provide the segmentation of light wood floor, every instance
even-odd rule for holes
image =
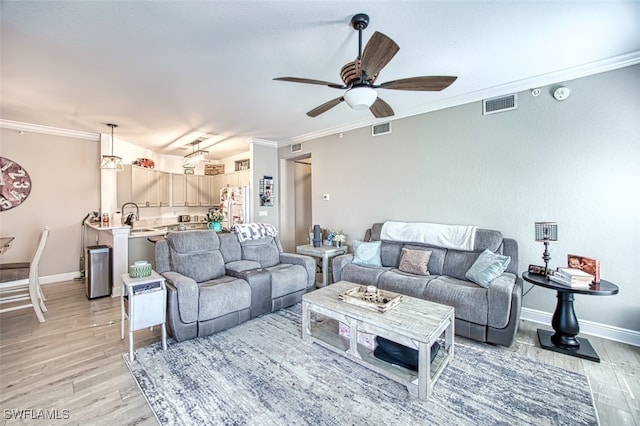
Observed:
[[[85,298],[82,281],[71,281],[45,286],[48,310],[45,323],[38,323],[33,312],[28,309],[0,314],[0,425],[27,424],[155,425],[156,421],[122,359],[122,354],[127,352],[126,340],[120,340],[120,306],[118,298],[103,298],[90,301]],[[593,337],[589,338],[602,359],[601,363],[586,361],[540,349],[537,341],[536,330],[540,325],[522,321],[516,342],[510,349],[521,354],[583,373],[589,377],[601,425],[640,425],[640,348]],[[30,410],[36,415],[40,409],[64,419],[15,421],[8,410]],[[135,347],[144,346],[161,338],[159,328],[155,327],[153,331],[142,330],[135,333]]]

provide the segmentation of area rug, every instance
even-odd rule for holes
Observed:
[[[135,362],[124,359],[160,424],[166,425],[455,425],[598,425],[588,381],[584,375],[518,355],[506,349],[461,339],[456,340],[454,360],[441,376],[429,401],[423,401],[409,395],[405,387],[324,348],[301,340],[301,317],[299,305],[262,316],[215,335],[183,342],[169,341],[168,350],[162,351],[160,343],[135,350]]]

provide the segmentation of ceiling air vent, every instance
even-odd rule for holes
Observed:
[[[517,93],[509,95],[483,100],[483,115],[491,114],[511,110],[517,109]]]
[[[376,124],[378,125],[372,125],[372,136],[376,136],[391,133],[391,126],[390,122],[386,122],[388,123]]]
[[[296,153],[302,151],[302,147],[301,143],[297,143],[295,144],[291,144],[290,147],[291,153]]]

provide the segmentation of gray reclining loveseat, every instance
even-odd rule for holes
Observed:
[[[381,289],[390,291],[449,305],[455,307],[455,334],[483,342],[509,346],[513,343],[518,328],[522,299],[522,280],[518,276],[518,248],[516,240],[504,238],[498,230],[477,229],[473,250],[467,251],[409,242],[381,240],[382,223],[377,223],[365,232],[364,242],[380,242],[380,266],[370,266],[353,263],[353,253],[333,258],[333,282],[342,280],[369,285],[375,285]],[[466,275],[468,271],[483,251],[487,249],[491,252],[510,257],[510,261],[505,271],[485,286],[479,285],[469,280]],[[399,270],[402,248],[431,251],[428,263],[428,275],[420,275]]]
[[[166,279],[168,295],[167,322],[169,333],[178,341],[204,336],[229,328],[262,314],[298,303],[304,294],[315,287],[315,262],[313,258],[296,254],[284,253],[278,237],[266,237],[240,242],[235,233],[221,234],[207,230],[194,230],[169,233],[167,238],[156,243],[156,270]]]

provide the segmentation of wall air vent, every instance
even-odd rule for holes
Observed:
[[[391,133],[391,126],[390,122],[386,122],[388,123],[376,124],[378,125],[372,125],[372,136],[377,136],[385,134]]]
[[[296,153],[302,151],[302,145],[301,143],[297,143],[295,144],[291,144],[290,147],[290,152],[292,153]]]
[[[483,115],[491,114],[511,110],[517,109],[517,93],[514,94],[483,100]]]

